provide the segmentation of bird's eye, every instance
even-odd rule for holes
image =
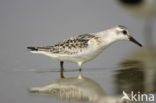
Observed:
[[[122,33],[126,35],[127,33],[127,31],[123,30]]]

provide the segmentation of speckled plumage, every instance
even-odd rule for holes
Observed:
[[[82,52],[80,51],[88,47],[88,42],[90,39],[94,39],[96,36],[92,34],[84,34],[76,36],[75,36],[68,39],[63,40],[63,41],[56,44],[52,46],[40,47],[35,48],[41,51],[49,52],[53,54],[60,54],[73,55],[77,53]]]
[[[129,35],[126,27],[119,25],[110,29],[103,31],[95,33],[84,34],[76,36],[74,36],[68,39],[63,40],[63,41],[56,44],[52,46],[38,47],[28,47],[28,48],[32,53],[36,53],[43,54],[49,56],[54,59],[60,61],[60,64],[61,68],[63,68],[63,63],[64,61],[76,63],[80,66],[78,67],[81,68],[81,65],[86,62],[91,60],[98,56],[101,52],[115,42],[122,40],[132,40],[132,41],[140,46],[142,46],[142,45]],[[64,69],[60,69],[62,70]]]

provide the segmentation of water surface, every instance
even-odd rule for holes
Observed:
[[[65,69],[64,74],[65,78],[60,78],[60,74],[58,69],[44,69],[40,70],[36,69],[32,69],[31,71],[24,71],[20,70],[8,71],[4,70],[0,72],[1,83],[0,90],[1,97],[5,103],[12,101],[12,103],[29,103],[48,102],[46,103],[58,102],[65,103],[70,101],[74,103],[77,102],[90,102],[101,103],[106,102],[115,103],[119,102],[123,91],[130,94],[132,90],[135,93],[156,94],[156,63],[155,65],[156,57],[156,53],[154,49],[148,50],[140,51],[133,53],[124,60],[119,63],[116,67],[104,68],[85,68],[80,72],[74,69]]]

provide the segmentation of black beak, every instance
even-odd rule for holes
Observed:
[[[138,45],[141,47],[142,47],[142,44],[141,44],[137,41],[131,36],[130,35],[129,40]]]

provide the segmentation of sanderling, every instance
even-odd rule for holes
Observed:
[[[154,28],[153,27],[154,23],[153,21],[155,20],[156,12],[156,0],[117,0],[124,8],[124,9],[138,17],[146,19],[145,20],[144,27],[143,31],[144,29],[144,36],[145,42],[147,46],[153,46],[153,39],[152,41],[153,37],[152,38],[153,34],[152,32]]]
[[[52,46],[38,47],[26,47],[31,51],[29,52],[43,54],[49,56],[54,59],[60,61],[61,71],[63,71],[63,63],[66,62],[70,62],[77,63],[79,67],[79,71],[81,71],[81,68],[82,64],[93,59],[97,56],[105,49],[111,45],[113,43],[122,40],[129,40],[135,43],[140,46],[143,46],[138,42],[131,36],[130,36],[126,27],[119,25],[110,29],[103,31],[95,33],[81,34],[83,35],[74,36],[68,39],[63,40],[63,41],[56,44]]]

